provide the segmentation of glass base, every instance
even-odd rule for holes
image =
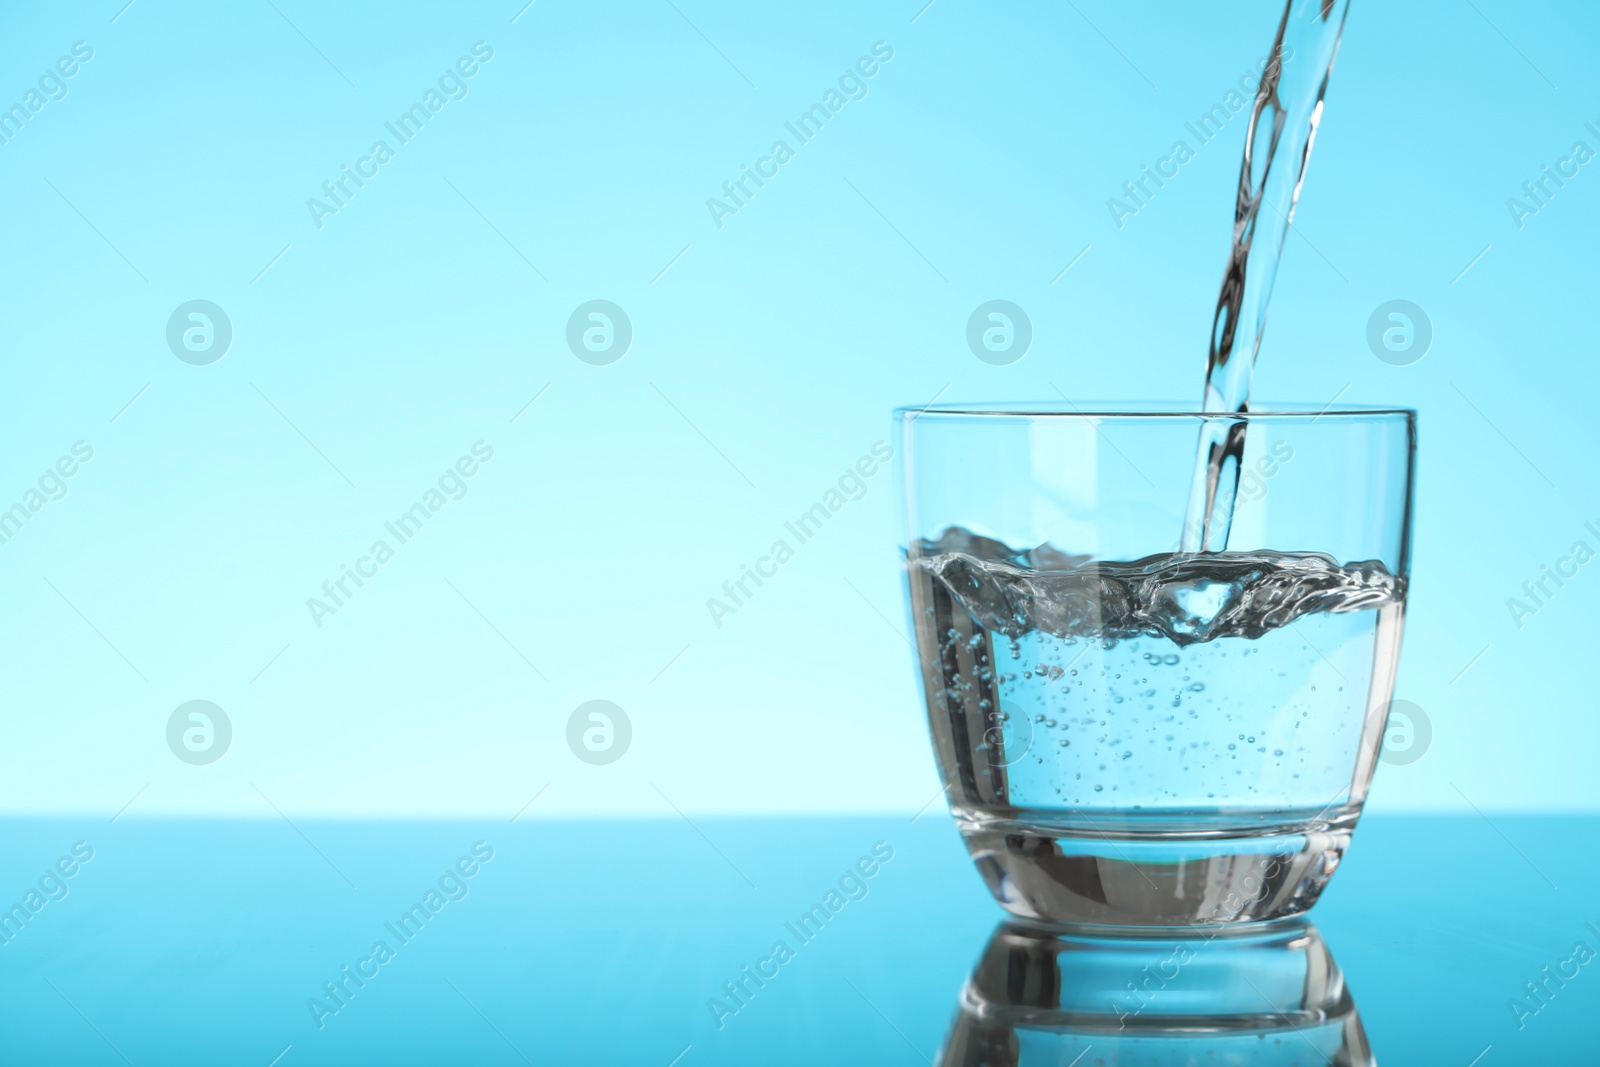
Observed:
[[[1315,904],[1347,848],[1358,812],[1349,810],[1320,813],[1316,819],[1245,827],[1186,819],[1163,826],[1142,819],[1138,826],[1101,824],[1087,832],[1082,818],[1066,824],[956,812],[958,826],[976,866],[998,902],[1013,915],[1038,922],[1103,931],[1217,927],[1269,922],[1301,915]]]

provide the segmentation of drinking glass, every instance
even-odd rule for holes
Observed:
[[[897,410],[908,537],[904,546],[917,658],[936,761],[958,829],[994,898],[1016,916],[1053,923],[1121,929],[1263,922],[1303,913],[1316,902],[1348,845],[1373,775],[1393,691],[1409,567],[1416,420],[1413,411],[1305,407],[1222,415],[1158,408],[1083,411],[1019,405],[940,406]],[[1215,440],[1218,421],[1238,425],[1237,496],[1225,550],[1186,554],[1181,547],[1198,442]]]

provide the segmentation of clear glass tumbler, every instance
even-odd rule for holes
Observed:
[[[1265,410],[1230,416],[1156,410],[1079,412],[1010,405],[944,406],[898,411],[908,532],[905,553],[916,651],[938,768],[964,842],[998,902],[1017,916],[1059,924],[1135,928],[1262,922],[1303,913],[1313,905],[1339,863],[1366,797],[1384,731],[1397,666],[1409,566],[1416,413],[1406,410]],[[1182,552],[1183,523],[1204,422],[1243,423],[1237,501],[1225,551]]]

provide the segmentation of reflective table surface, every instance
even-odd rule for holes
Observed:
[[[636,1064],[677,1067],[711,1064],[1310,1064],[1363,1062],[1463,1067],[1600,1062],[1600,820],[1592,817],[1368,817],[1311,923],[1239,940],[1206,932],[1130,945],[1006,928],[942,812],[924,815],[810,819],[461,822],[6,820],[0,882],[0,1064]]]

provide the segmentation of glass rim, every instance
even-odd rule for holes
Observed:
[[[1139,401],[1086,401],[1081,404],[1063,400],[1059,402],[973,402],[908,405],[895,408],[893,414],[898,421],[910,423],[924,417],[944,419],[1015,419],[1078,418],[1143,420],[1166,419],[1252,421],[1306,419],[1395,419],[1414,420],[1417,413],[1415,408],[1349,404],[1269,403],[1241,412],[1198,411],[1181,402]]]

